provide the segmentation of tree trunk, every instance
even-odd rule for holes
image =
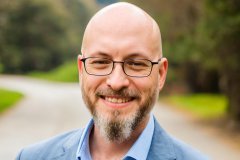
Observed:
[[[228,112],[230,116],[230,118],[237,122],[239,125],[240,123],[240,71],[235,71],[234,73],[230,73],[229,71],[227,72],[225,72],[225,78],[226,82],[224,86],[224,91],[226,94],[228,98]]]

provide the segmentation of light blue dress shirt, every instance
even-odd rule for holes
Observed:
[[[146,127],[133,145],[127,153],[123,158],[123,160],[146,160],[148,154],[152,139],[154,130],[154,119],[152,114],[150,114],[150,118],[148,123]],[[91,157],[89,147],[89,136],[92,129],[94,123],[92,119],[91,119],[84,130],[82,136],[81,136],[77,152],[76,157],[77,160],[91,160]]]

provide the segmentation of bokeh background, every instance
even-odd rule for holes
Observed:
[[[225,132],[227,137],[235,137],[233,141],[240,142],[240,129],[240,59],[240,1],[238,0],[167,0],[150,0],[146,1],[132,0],[127,1],[139,6],[149,13],[158,23],[161,29],[163,45],[163,54],[169,61],[169,70],[166,84],[164,89],[160,95],[160,102],[168,105],[189,115],[202,124],[220,129],[219,132]],[[58,83],[62,82],[67,83],[73,83],[78,82],[77,59],[77,55],[80,54],[81,43],[83,32],[90,17],[98,10],[104,6],[118,1],[116,0],[10,0],[0,0],[0,77],[6,75],[19,75],[30,78],[47,80]],[[0,117],[5,115],[7,112],[24,98],[24,93],[18,92],[1,87],[0,90]],[[240,147],[239,143],[235,146]]]

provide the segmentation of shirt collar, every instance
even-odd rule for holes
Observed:
[[[154,130],[154,119],[152,114],[151,112],[149,121],[146,127],[133,145],[128,152],[124,157],[123,160],[127,160],[130,158],[132,158],[138,160],[146,160],[147,158],[147,157],[151,143]],[[79,145],[77,150],[76,157],[77,160],[91,160],[91,157],[89,149],[89,136],[94,123],[93,119],[91,119],[84,130],[82,135],[80,139]]]
[[[93,119],[91,119],[84,130],[82,135],[81,136],[78,147],[76,155],[76,160],[91,160],[90,152],[89,147],[89,136],[94,123]]]

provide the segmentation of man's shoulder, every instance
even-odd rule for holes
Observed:
[[[149,153],[149,157],[154,159],[160,159],[163,157],[167,159],[178,160],[208,160],[207,156],[206,156],[200,152],[189,145],[171,136],[162,129],[157,121],[155,119],[155,126],[154,133],[151,146]]]
[[[60,157],[67,149],[68,151],[68,153],[76,151],[78,146],[79,141],[83,130],[81,129],[77,129],[79,130],[75,130],[58,135],[48,139],[35,144],[29,146],[23,149],[22,150],[17,157],[16,160],[36,160],[52,158],[57,158],[58,156]]]
[[[191,159],[198,160],[208,160],[209,158],[198,150],[189,145],[184,142],[181,141],[181,140],[174,138],[176,137],[171,137],[171,140],[174,148],[174,152],[176,153],[177,160],[193,160]]]

